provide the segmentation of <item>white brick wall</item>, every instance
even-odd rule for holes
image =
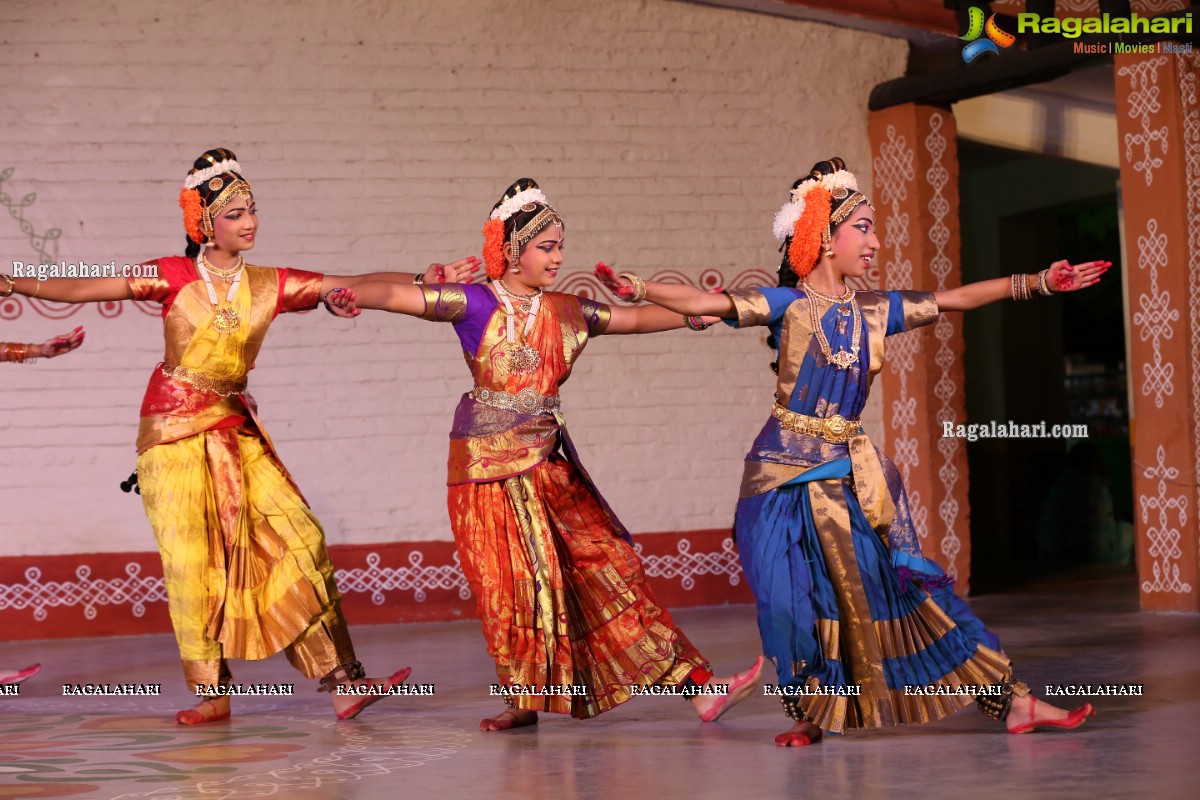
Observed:
[[[480,228],[494,198],[515,177],[535,176],[568,222],[569,266],[586,271],[599,259],[642,271],[719,269],[728,280],[749,267],[775,271],[770,222],[792,180],[818,158],[841,154],[869,185],[865,100],[872,85],[903,73],[905,43],[847,30],[662,0],[551,0],[530,3],[351,0],[281,4],[211,0],[200,7],[141,0],[104,4],[58,0],[10,0],[0,5],[0,168],[17,168],[2,189],[16,202],[29,191],[38,199],[22,211],[37,233],[61,227],[58,259],[129,262],[180,252],[183,236],[175,196],[190,162],[209,146],[234,148],[256,190],[264,228],[253,261],[336,272],[415,268],[481,250]],[[349,324],[318,312],[279,319],[250,380],[268,429],[335,544],[449,538],[444,485],[446,435],[455,401],[470,384],[451,328],[379,313]],[[773,382],[759,332],[714,331],[594,340],[564,391],[566,413],[588,468],[634,532],[724,527],[731,523],[743,455],[769,408]],[[138,406],[149,370],[162,354],[158,321],[129,306],[110,319],[91,306],[57,321],[30,311],[0,322],[0,340],[39,341],[83,322],[89,331],[84,350],[58,361],[0,368],[0,556],[154,549],[139,503],[116,489],[132,468]],[[0,261],[37,259],[15,219],[0,209]]]

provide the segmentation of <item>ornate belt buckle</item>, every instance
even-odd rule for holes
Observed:
[[[544,400],[540,393],[533,387],[526,387],[515,394],[515,403],[518,411],[527,414],[535,414],[542,410],[544,406]]]
[[[830,438],[839,439],[845,438],[847,432],[849,428],[849,420],[839,415],[836,415],[827,419],[825,423]]]

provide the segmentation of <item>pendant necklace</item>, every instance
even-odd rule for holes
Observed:
[[[520,295],[509,290],[502,281],[496,280],[497,289],[506,311],[506,340],[510,347],[509,367],[511,372],[518,374],[536,371],[541,363],[540,353],[526,342],[535,322],[543,292],[540,288],[530,295]],[[526,309],[527,315],[520,342],[517,344],[513,300]]]
[[[807,281],[803,279],[801,286],[809,296],[809,306],[811,322],[820,348],[827,361],[839,369],[848,369],[858,362],[862,327],[861,313],[854,299],[854,289],[847,287],[845,295],[838,297],[824,294],[814,289]],[[850,347],[850,352],[843,349],[834,354],[821,326],[816,301],[817,299],[837,305],[841,316],[853,316],[853,323]]]
[[[241,320],[231,306],[234,297],[239,287],[244,270],[245,263],[243,258],[239,256],[237,264],[229,270],[221,271],[210,266],[201,252],[196,259],[197,270],[204,281],[210,301],[214,309],[212,325],[219,333],[228,334],[238,330],[241,325]],[[226,307],[221,308],[210,274],[210,270],[227,282],[232,281],[226,294]]]

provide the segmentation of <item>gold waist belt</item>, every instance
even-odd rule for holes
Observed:
[[[820,438],[832,443],[845,443],[862,432],[861,421],[851,420],[838,415],[826,418],[813,417],[793,412],[776,403],[772,410],[772,414],[784,428],[801,434]]]
[[[559,395],[542,396],[536,389],[530,387],[526,388],[515,394],[477,386],[468,394],[477,401],[494,408],[526,414],[550,414],[560,407]]]
[[[163,375],[187,384],[198,390],[212,393],[222,397],[226,397],[244,393],[247,386],[247,380],[245,376],[236,379],[212,377],[168,362],[163,362],[160,366]]]

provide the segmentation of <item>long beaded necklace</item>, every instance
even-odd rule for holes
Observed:
[[[204,281],[210,302],[214,309],[214,315],[211,323],[214,329],[223,334],[228,334],[238,330],[242,324],[240,318],[231,306],[233,300],[239,287],[244,270],[245,263],[243,258],[239,255],[237,264],[228,270],[221,270],[209,264],[201,251],[196,258],[197,271]],[[211,278],[210,272],[230,284],[225,300],[228,305],[221,307]]]
[[[540,353],[526,342],[534,324],[540,307],[543,291],[540,287],[532,295],[523,295],[512,292],[500,279],[495,283],[506,312],[506,341],[510,347],[509,367],[511,372],[518,374],[536,371],[541,362]],[[515,328],[515,315],[513,299],[527,312],[526,321],[518,345]]]
[[[809,294],[809,307],[812,324],[819,346],[827,361],[839,369],[848,369],[858,362],[858,358],[862,327],[861,313],[854,299],[854,290],[848,286],[845,294],[839,297],[823,294],[815,289],[804,279],[801,284],[805,292]],[[839,307],[839,314],[852,316],[853,322],[850,351],[841,349],[834,354],[821,326],[816,300],[819,299]]]

